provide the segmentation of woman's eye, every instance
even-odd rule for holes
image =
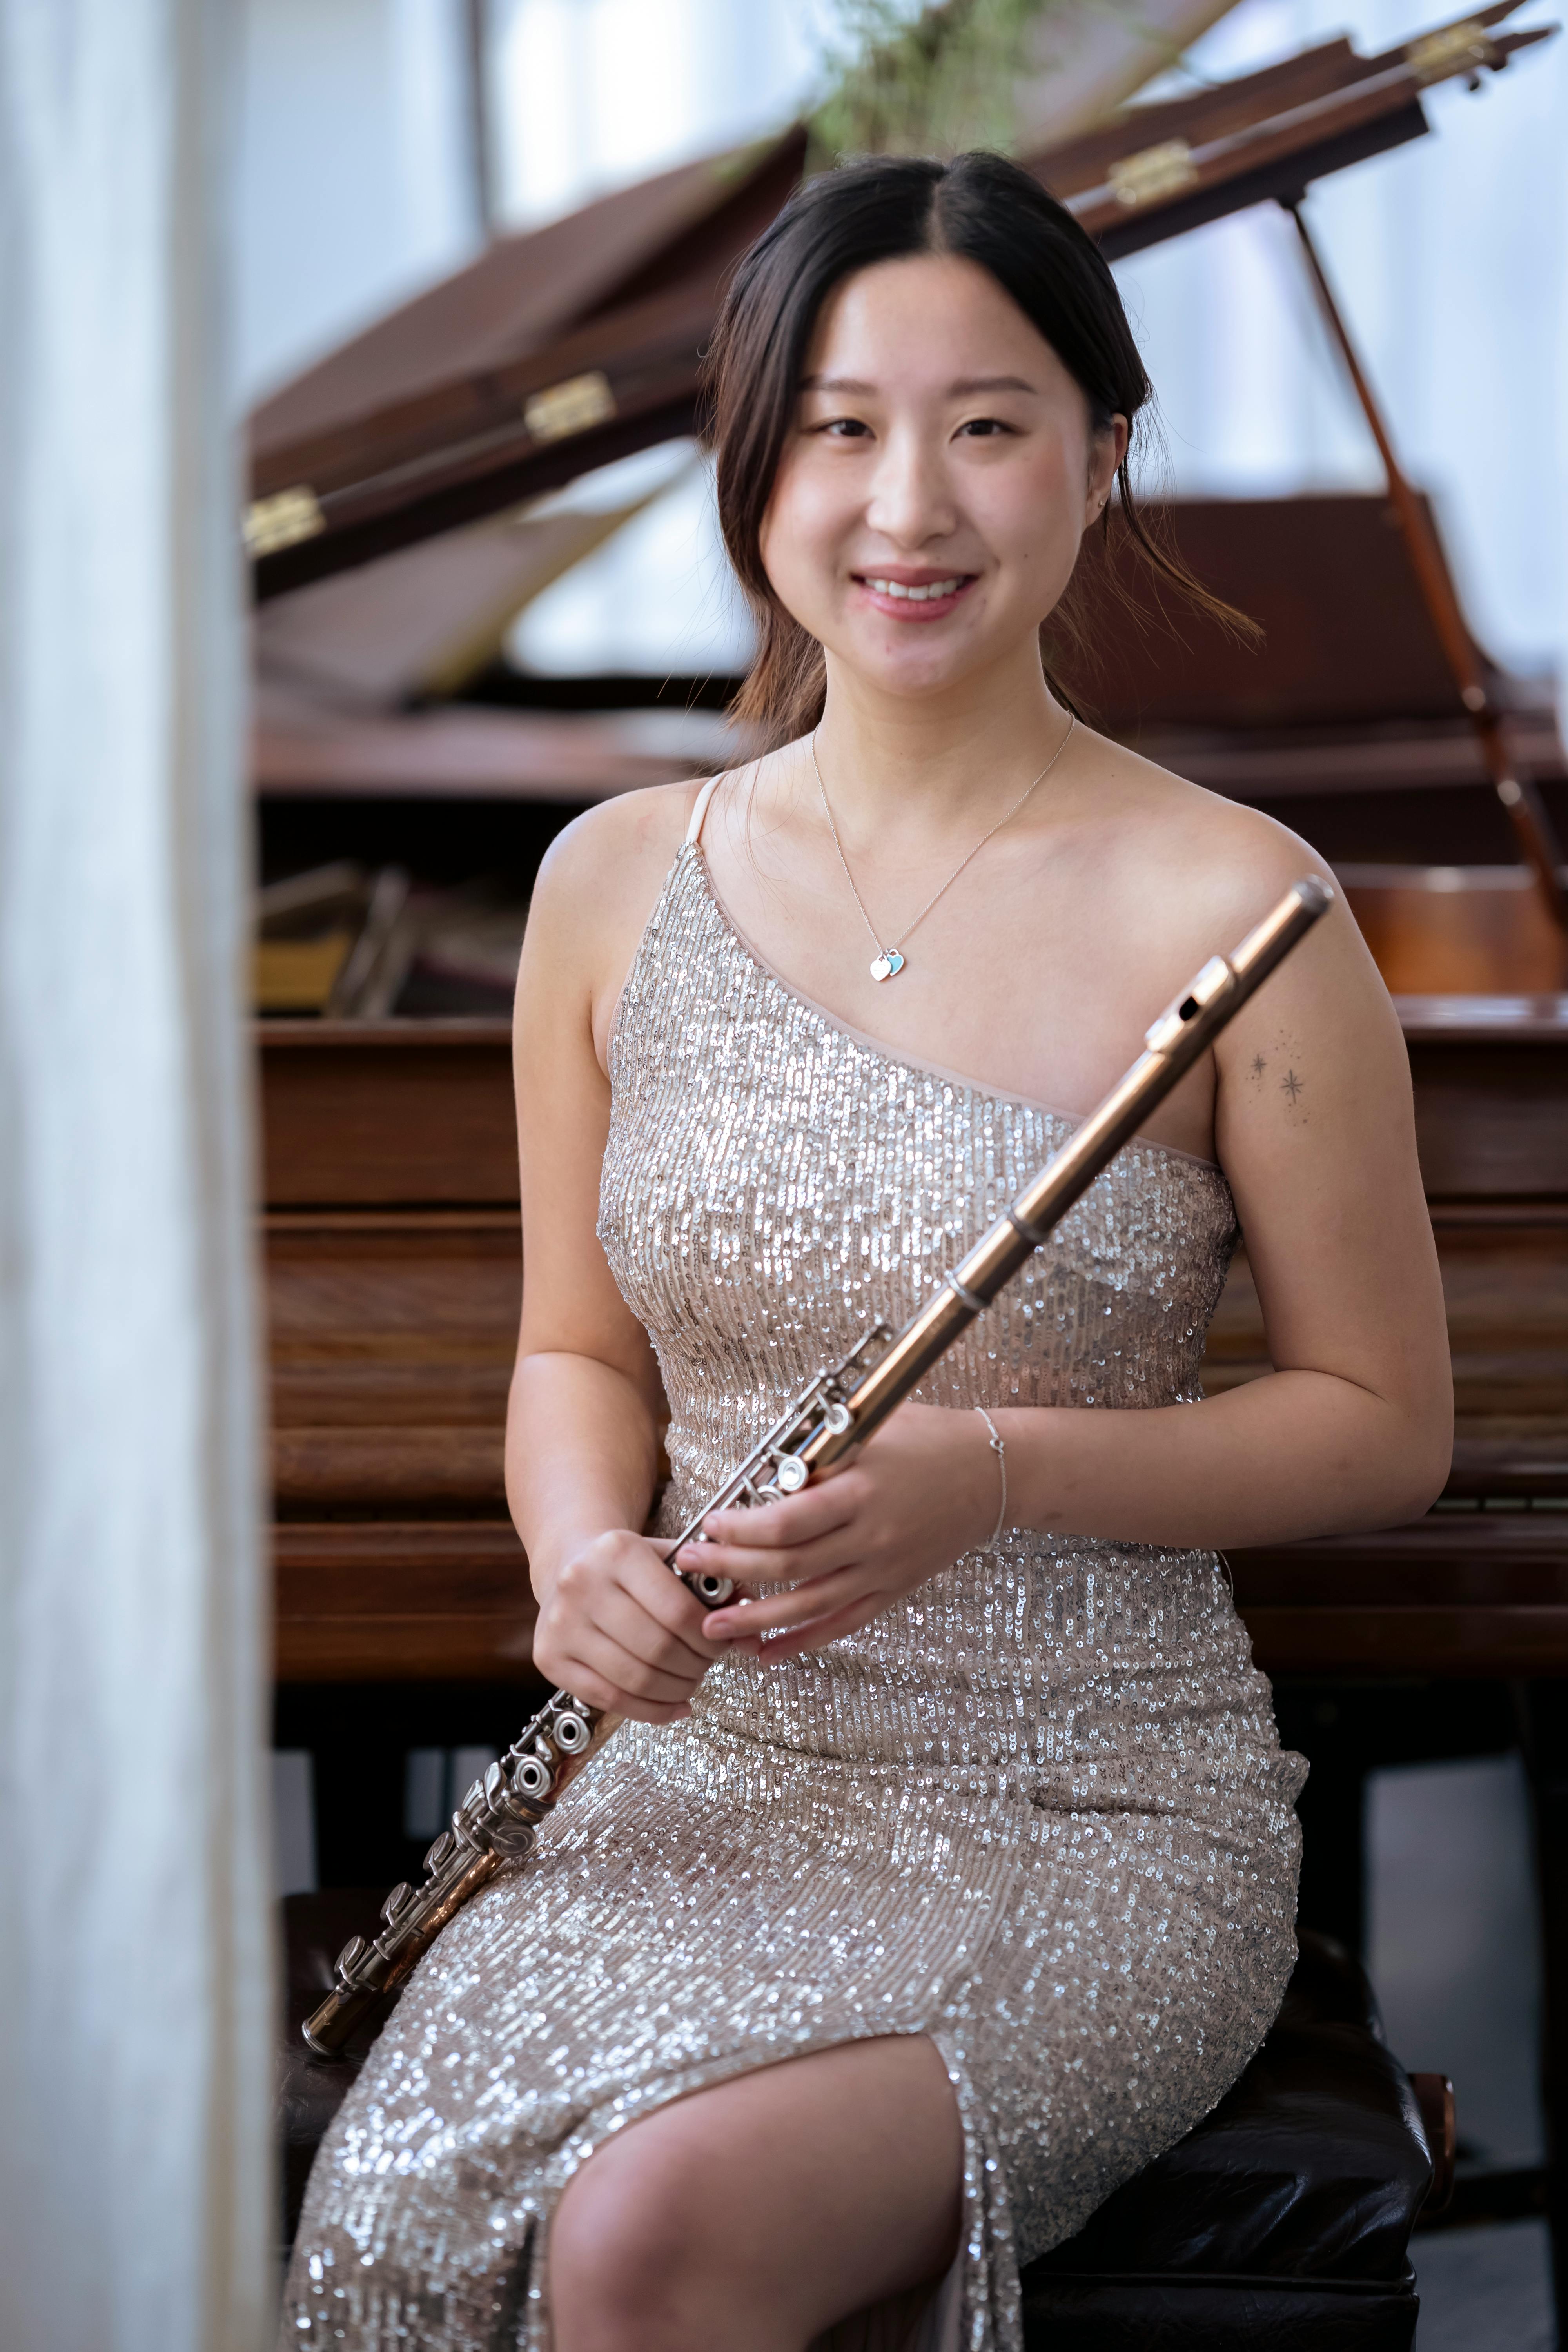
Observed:
[[[863,421],[850,418],[830,419],[817,429],[824,434],[845,438],[864,436],[868,435],[870,429]]]
[[[987,437],[1013,433],[1015,428],[998,418],[980,418],[966,421],[960,428],[961,434]]]

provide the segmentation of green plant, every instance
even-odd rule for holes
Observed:
[[[1014,88],[1030,63],[1030,36],[1037,23],[1062,0],[940,0],[911,16],[907,0],[838,0],[839,39],[826,59],[831,84],[811,120],[815,163],[820,169],[843,155],[874,153],[952,153],[973,145],[1008,148],[1016,134]]]

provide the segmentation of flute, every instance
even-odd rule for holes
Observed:
[[[1297,883],[1228,958],[1215,955],[1146,1034],[1144,1051],[1108,1096],[899,1331],[876,1324],[840,1360],[808,1381],[744,1460],[675,1538],[664,1559],[706,1608],[720,1608],[734,1591],[729,1578],[672,1566],[683,1545],[701,1541],[708,1514],[732,1507],[765,1507],[798,1491],[869,1438],[996,1295],[1331,903],[1332,891],[1311,876]],[[382,1907],[379,1933],[353,1938],[337,1958],[334,1988],[302,2027],[308,2047],[323,2059],[341,2056],[357,2030],[385,2009],[445,1925],[508,1863],[527,1858],[541,1825],[564,1790],[624,1719],[557,1689],[508,1751],[470,1789],[425,1857],[425,1883],[395,1887]]]

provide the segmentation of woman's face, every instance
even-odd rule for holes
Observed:
[[[1127,440],[1123,419],[1101,435],[1091,433],[1084,394],[1051,348],[985,270],[963,258],[922,255],[874,265],[845,280],[825,304],[806,361],[795,424],[784,449],[760,539],[767,575],[786,610],[850,670],[893,693],[929,696],[1026,647],[1032,661],[1037,628],[1068,585],[1084,530],[1103,507]]]

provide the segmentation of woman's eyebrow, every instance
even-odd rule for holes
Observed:
[[[955,380],[947,386],[947,396],[956,398],[967,397],[980,393],[1007,391],[1033,394],[1038,388],[1021,377],[1000,374]],[[854,396],[873,396],[879,387],[863,380],[839,376],[806,375],[801,379],[800,391],[847,394]]]

